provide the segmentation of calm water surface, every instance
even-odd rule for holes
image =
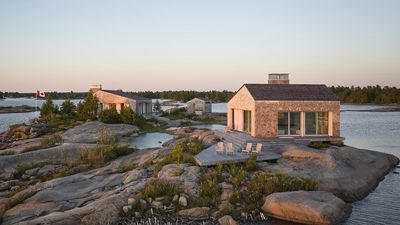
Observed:
[[[346,111],[341,113],[341,133],[346,139],[345,143],[354,147],[389,153],[400,157],[400,112],[368,112]],[[369,224],[388,225],[400,225],[400,175],[390,173],[380,184],[375,191],[363,200],[353,204],[353,213],[345,225],[365,225]],[[140,148],[160,147],[165,142],[171,139],[171,135],[160,133],[150,133],[139,136],[130,143]],[[0,114],[0,131],[7,129],[10,124],[21,123],[37,116],[35,113],[21,113],[17,114]],[[0,100],[0,106],[19,105],[35,105],[34,99],[9,99],[5,100]],[[342,110],[364,110],[382,108],[382,106],[372,105],[342,105]],[[226,103],[213,104],[213,112],[226,112]],[[223,129],[222,125],[206,125],[201,128],[218,129]],[[61,104],[63,100],[55,100],[55,104]],[[400,168],[395,170],[400,172]],[[44,101],[40,101],[40,104]]]

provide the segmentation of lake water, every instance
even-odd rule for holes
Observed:
[[[341,113],[341,133],[346,139],[345,143],[354,147],[389,153],[400,157],[400,112],[368,112],[346,111]],[[363,200],[353,204],[353,212],[346,225],[365,225],[369,224],[400,225],[400,175],[390,173],[380,184],[375,191]],[[165,142],[173,138],[170,135],[161,133],[150,133],[138,137],[132,143],[140,148],[159,147]],[[6,130],[9,124],[24,122],[31,118],[35,118],[38,115],[34,113],[21,113],[17,114],[0,114],[0,130]],[[6,100],[0,100],[0,106],[19,105],[29,105],[34,106],[34,99],[8,99]],[[367,110],[371,109],[382,108],[382,106],[372,105],[342,105],[341,110]],[[226,112],[226,103],[213,104],[213,112]],[[220,125],[206,125],[201,128],[218,129],[224,128]],[[61,100],[55,100],[55,104],[62,104]],[[400,171],[400,169],[395,170]]]
[[[139,149],[156,148],[162,147],[164,143],[173,139],[173,136],[169,134],[163,133],[156,132],[152,133],[145,133],[140,135],[140,136],[132,138],[126,138],[121,141],[129,144]]]

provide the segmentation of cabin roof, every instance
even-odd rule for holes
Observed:
[[[141,96],[136,95],[132,93],[121,91],[123,90],[102,90],[102,91],[112,94],[124,97],[135,100],[152,100]]]
[[[329,88],[325,85],[303,84],[245,84],[244,86],[246,87],[254,99],[255,100],[273,100],[306,101],[339,101],[339,97]]]

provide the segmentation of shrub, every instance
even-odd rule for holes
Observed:
[[[104,110],[100,112],[99,116],[99,120],[104,123],[111,124],[115,124],[122,123],[122,120],[120,115],[117,111],[115,107],[110,107],[112,108],[104,109]]]
[[[171,154],[166,157],[157,164],[155,168],[154,174],[158,173],[165,165],[172,164],[177,163],[175,164],[188,163],[195,163],[195,161],[192,155],[185,153],[184,153],[182,149],[178,147],[176,147],[172,150]]]
[[[129,107],[123,107],[120,112],[121,122],[125,124],[132,124],[132,126],[135,122],[135,118],[136,116],[132,109]]]
[[[203,175],[203,180],[200,184],[199,193],[198,205],[202,207],[205,207],[216,206],[218,200],[221,193],[221,188],[219,185],[219,181],[217,176],[215,176],[215,172],[210,172],[212,173],[207,173]]]
[[[176,195],[179,194],[179,189],[176,185],[164,180],[158,179],[157,179],[147,183],[145,187],[143,192],[143,196],[146,198],[150,198],[154,199],[160,197],[168,197],[172,198]]]
[[[108,130],[104,128],[99,130],[99,134],[97,142],[97,146],[94,148],[87,149],[81,153],[81,160],[87,163],[93,167],[97,167],[102,165],[106,162],[116,159],[116,158],[130,154],[137,150],[127,145],[117,145],[116,138],[110,134]]]
[[[40,118],[45,121],[50,121],[52,117],[55,117],[56,113],[56,108],[52,100],[51,96],[48,96],[48,97],[45,103],[43,103],[43,104],[40,111]]]
[[[232,183],[236,189],[238,189],[244,184],[246,177],[247,171],[245,169],[241,168],[240,168],[234,172],[231,172],[232,178],[230,179],[230,183]]]
[[[317,149],[324,149],[329,147],[330,145],[329,143],[323,142],[312,142],[307,146],[309,147]]]
[[[76,114],[76,107],[74,103],[69,99],[67,99],[62,103],[60,113],[62,118],[65,119],[71,119],[75,118]]]
[[[255,171],[259,169],[259,166],[257,162],[257,156],[254,155],[252,156],[247,160],[246,160],[245,164],[246,170],[251,171]]]
[[[124,173],[132,170],[136,168],[137,168],[138,165],[136,164],[129,164],[131,165],[118,166],[120,167],[116,168],[115,172],[118,173]]]
[[[85,99],[82,102],[78,103],[77,110],[77,114],[79,119],[83,121],[88,121],[95,120],[97,116],[98,108],[98,99],[91,93],[93,92],[89,92]]]
[[[287,192],[303,190],[308,191],[312,191],[317,190],[318,184],[316,181],[299,177],[292,177],[285,174],[276,174],[260,172],[255,172],[246,186],[246,190],[243,194],[244,198],[244,202],[248,204],[247,210],[252,210],[256,208],[260,208],[262,203],[261,204],[262,197],[267,196],[273,193],[278,192]]]
[[[54,134],[43,138],[40,143],[42,148],[47,148],[52,147],[57,145],[62,144],[63,140],[61,136],[57,134]]]

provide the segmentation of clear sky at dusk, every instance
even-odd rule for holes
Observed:
[[[266,74],[273,72],[289,72],[292,83],[325,83],[329,85],[381,85],[400,86],[400,0],[342,0],[330,1],[326,0],[258,1],[210,0],[192,1],[188,0],[130,1],[74,0],[57,1],[51,0],[0,0],[0,91],[33,92],[37,89],[48,91],[86,91],[91,84],[101,84],[108,89],[139,90],[172,90],[183,89],[206,90],[237,90],[243,83],[266,82]]]

